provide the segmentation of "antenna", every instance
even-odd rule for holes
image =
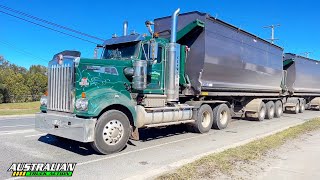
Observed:
[[[280,24],[276,24],[276,25],[265,26],[264,28],[270,28],[271,30],[271,39],[269,39],[272,44],[274,44],[274,41],[277,40],[278,40],[278,39],[274,37],[274,33],[275,27],[277,27],[282,26]]]

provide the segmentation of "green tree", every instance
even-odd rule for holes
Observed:
[[[25,85],[25,79],[21,73],[17,73],[12,69],[5,69],[2,74],[3,74],[3,81],[8,92],[9,98],[9,102],[25,102],[28,100],[28,96],[30,93],[28,86]]]
[[[43,95],[47,88],[47,77],[43,74],[39,72],[33,73],[31,73],[29,72],[27,76],[27,83],[33,101],[38,100],[40,99],[38,98],[42,96],[40,95]]]
[[[0,103],[5,102],[22,102],[39,100],[42,94],[43,95],[46,90],[47,84],[47,69],[45,66],[37,65],[33,65],[27,70],[26,68],[13,64],[8,61],[2,56],[0,56]]]

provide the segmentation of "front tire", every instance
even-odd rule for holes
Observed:
[[[221,104],[217,106],[213,109],[213,128],[221,130],[221,129],[225,129],[230,121],[231,117],[230,111],[229,107],[225,104]]]
[[[92,148],[96,151],[101,154],[109,154],[121,151],[125,147],[127,142],[128,142],[130,134],[130,123],[128,118],[123,112],[116,110],[111,110],[102,114],[99,118],[96,125],[95,129],[95,133],[94,142],[91,143]]]

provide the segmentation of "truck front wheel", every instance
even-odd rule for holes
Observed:
[[[92,148],[99,153],[104,154],[109,154],[121,151],[126,145],[128,141],[130,134],[130,125],[128,117],[123,113],[121,111],[115,110],[111,110],[102,114],[99,118],[96,125],[95,129],[95,133],[94,142],[91,143]]]

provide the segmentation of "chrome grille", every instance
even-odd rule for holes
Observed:
[[[60,111],[67,112],[72,112],[73,110],[73,94],[72,96],[74,77],[74,72],[73,63],[66,63],[62,65],[57,64],[51,65],[50,65],[48,69],[48,110]]]

